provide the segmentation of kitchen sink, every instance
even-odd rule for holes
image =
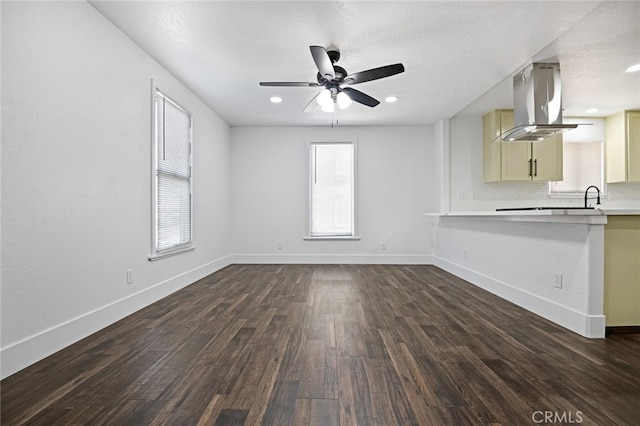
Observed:
[[[567,209],[576,210],[587,210],[594,209],[594,207],[577,207],[573,206],[569,207],[555,206],[545,207],[540,206],[536,207],[521,207],[503,208],[499,208],[495,211],[513,211],[536,210],[563,210]]]

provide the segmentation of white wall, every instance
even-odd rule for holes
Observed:
[[[2,279],[1,298],[2,332],[2,373],[3,377],[226,265],[230,251],[229,217],[230,201],[230,127],[86,2],[2,2]],[[149,263],[151,240],[151,78],[167,94],[175,98],[194,114],[194,235],[196,251]],[[134,283],[126,286],[125,269],[133,268]]]
[[[620,183],[615,183],[607,184],[607,194],[604,198],[603,203],[603,207],[614,209],[636,209],[640,208],[640,182],[622,182]]]
[[[434,142],[433,127],[352,127],[348,128],[312,127],[288,128],[270,127],[266,128],[232,128],[232,183],[233,251],[238,262],[336,262],[424,263],[433,252],[428,221],[422,213],[429,211],[439,211],[441,179],[440,181],[439,149]],[[358,140],[358,197],[360,241],[305,241],[307,182],[307,164],[306,145],[308,141],[338,141]],[[387,243],[387,250],[381,250],[381,242]],[[277,249],[277,241],[282,242],[282,250]]]

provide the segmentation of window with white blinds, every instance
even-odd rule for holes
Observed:
[[[352,142],[346,143],[309,143],[310,174],[309,179],[309,237],[355,237],[355,147]]]
[[[190,113],[156,89],[155,96],[155,113],[154,182],[154,251],[156,255],[179,250],[189,248],[192,241],[192,163],[191,159],[192,149],[192,119]]]

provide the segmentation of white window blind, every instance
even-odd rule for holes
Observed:
[[[154,252],[157,254],[188,247],[192,241],[192,170],[191,163],[192,123],[190,114],[183,108],[160,92],[156,90],[155,97],[155,119],[154,198]]]
[[[310,237],[355,237],[355,178],[354,143],[311,143],[309,147],[310,163],[310,191],[309,202],[310,222]]]

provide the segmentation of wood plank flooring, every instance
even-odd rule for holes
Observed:
[[[640,335],[616,335],[596,340],[582,338],[432,266],[326,265],[231,265],[4,380],[1,384],[1,425],[381,425],[520,425],[533,424],[640,425]]]

